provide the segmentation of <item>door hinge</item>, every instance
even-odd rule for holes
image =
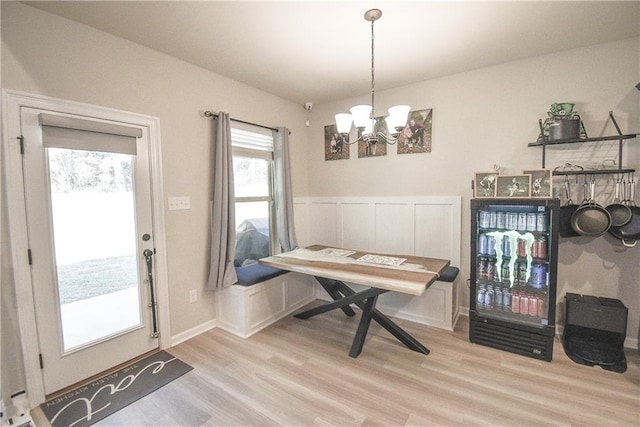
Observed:
[[[39,359],[40,369],[43,369],[44,368],[43,357],[41,353],[39,355]]]
[[[20,148],[20,154],[23,155],[25,154],[24,137],[25,136],[21,135],[16,138],[19,140]]]
[[[32,265],[32,253],[31,249],[29,249],[27,250],[28,264],[31,265]]]

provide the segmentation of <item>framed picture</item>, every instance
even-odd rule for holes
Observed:
[[[349,145],[347,144],[349,141],[349,135],[342,137],[337,131],[337,126],[335,125],[329,125],[324,127],[324,138],[325,142],[324,146],[325,160],[332,160],[349,159]]]
[[[503,198],[526,198],[530,197],[531,185],[531,175],[498,175],[496,179],[496,197]]]
[[[403,131],[401,131],[397,145],[397,154],[430,153],[432,146],[432,109],[423,109],[425,110],[411,111],[409,114],[408,121]]]
[[[475,174],[474,197],[479,198],[487,197],[492,198],[496,196],[496,179],[499,174],[496,172],[477,172]]]
[[[551,198],[553,186],[552,181],[552,171],[547,169],[541,169],[539,170],[531,170],[523,171],[523,174],[531,175],[531,192],[530,196],[533,198]]]
[[[363,141],[358,141],[358,158],[385,156],[387,153],[387,145],[383,141],[379,141],[376,143],[367,142]],[[384,117],[376,117],[374,120],[374,131],[377,132],[387,133],[386,124]],[[358,129],[358,138],[362,137],[362,132]]]

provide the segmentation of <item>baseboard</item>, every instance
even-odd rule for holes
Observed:
[[[171,345],[172,347],[177,345],[194,337],[214,328],[217,327],[217,320],[214,319],[203,323],[192,328],[188,330],[172,336],[171,339]]]

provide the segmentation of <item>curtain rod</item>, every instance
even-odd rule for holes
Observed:
[[[278,132],[280,131],[278,129],[262,125],[241,120],[231,118],[230,120],[241,123],[256,126]],[[218,114],[210,111],[205,111],[204,114],[205,117],[212,117],[216,120],[218,118]]]

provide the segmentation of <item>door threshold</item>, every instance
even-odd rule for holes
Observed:
[[[133,364],[143,359],[160,351],[159,347],[142,354],[134,358],[101,372],[86,379],[82,380],[62,389],[46,395],[45,398],[45,402],[64,395],[93,382],[101,378],[118,371],[129,365]]]

